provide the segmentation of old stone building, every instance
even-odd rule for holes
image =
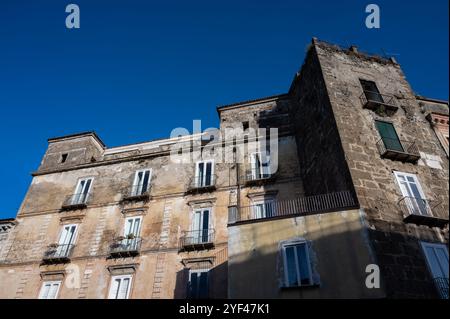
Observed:
[[[11,242],[8,239],[15,225],[15,222],[13,218],[10,218],[6,219],[0,219],[0,259],[4,251],[6,251],[10,248],[6,244]]]
[[[417,99],[425,116],[425,117],[430,123],[434,130],[437,138],[444,149],[446,153],[448,159],[449,153],[449,111],[448,102],[439,100],[426,98],[417,95]]]
[[[355,46],[347,49],[313,39],[303,65],[294,78],[288,93],[219,107],[220,129],[203,133],[173,134],[171,138],[117,147],[108,148],[95,133],[90,132],[49,139],[49,145],[17,215],[15,226],[5,241],[0,256],[0,298],[389,298],[408,297],[448,299],[448,103],[416,96],[395,60],[360,53]],[[371,286],[366,279],[375,264],[380,268],[381,286]]]

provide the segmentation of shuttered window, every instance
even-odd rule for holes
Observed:
[[[131,285],[132,276],[130,275],[126,275],[122,276],[116,276],[112,277],[110,289],[108,298],[111,299],[128,299]]]
[[[309,286],[313,284],[312,271],[310,262],[308,243],[305,241],[292,244],[287,244],[282,247],[283,250],[284,264],[285,287]]]
[[[208,270],[192,270],[190,271],[189,286],[189,298],[194,299],[203,299],[208,298],[208,290],[209,292],[208,286],[209,282],[208,281]]]
[[[151,170],[140,170],[136,172],[134,181],[132,189],[132,196],[137,196],[145,194],[148,191],[151,177]]]
[[[39,296],[39,299],[56,299],[58,294],[59,289],[61,284],[61,281],[48,281],[43,283]]]

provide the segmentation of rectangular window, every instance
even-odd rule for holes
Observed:
[[[284,266],[285,286],[289,287],[304,286],[308,286],[313,284],[311,266],[310,262],[308,245],[306,241],[295,243],[282,246],[284,262]]]
[[[67,159],[68,155],[68,153],[63,153],[61,156],[61,163],[65,163]]]
[[[189,277],[189,298],[194,299],[203,299],[208,298],[209,282],[208,278],[209,272],[203,269],[204,270],[190,270]]]
[[[58,245],[56,252],[56,256],[61,257],[67,257],[70,255],[73,245],[75,241],[77,226],[76,224],[72,224],[68,225],[64,225],[63,227],[59,238]]]
[[[193,243],[197,244],[210,242],[209,234],[210,224],[210,209],[202,209],[200,210],[195,210],[192,223],[191,236],[192,234]]]
[[[449,298],[448,290],[449,270],[449,262],[448,251],[446,245],[433,243],[422,242],[421,244],[427,261],[428,267],[433,278],[436,286],[442,298],[447,299]]]
[[[125,219],[124,228],[124,232],[123,234],[124,238],[120,240],[119,244],[121,250],[126,251],[131,251],[138,250],[140,246],[140,238],[139,238],[142,221],[142,217],[130,217]]]
[[[149,189],[150,182],[151,178],[151,170],[140,170],[135,173],[134,183],[133,181],[132,191],[131,195],[133,196],[137,196],[145,194]]]
[[[39,295],[39,299],[56,299],[58,295],[59,290],[61,283],[61,281],[45,281],[47,282],[43,282]]]
[[[108,299],[128,299],[129,297],[130,290],[131,286],[132,276],[130,275],[123,275],[119,276],[113,276],[111,279],[111,283],[109,292]]]
[[[270,160],[268,155],[264,156],[259,152],[255,153],[251,153],[251,178],[255,180],[256,179],[266,178],[270,177]]]
[[[197,162],[196,167],[196,173],[195,178],[197,187],[205,187],[210,186],[212,185],[214,181],[213,177],[214,169],[214,161],[212,160],[207,160],[209,161],[205,161]]]
[[[382,103],[384,103],[383,99],[374,81],[360,80],[361,85],[363,89],[365,95],[368,101],[372,101]]]
[[[404,152],[404,149],[399,139],[396,131],[392,123],[381,121],[375,121],[376,126],[382,140],[387,150],[391,150],[399,152]]]
[[[254,219],[269,218],[275,216],[275,201],[271,200],[264,200],[266,201],[256,202],[252,206],[252,211],[254,218]]]
[[[399,172],[397,170],[394,174],[402,194],[404,198],[403,200],[410,214],[423,215],[429,215],[430,212],[428,211],[429,207],[425,198],[422,188],[416,175],[407,173]]]
[[[81,179],[79,180],[76,188],[75,193],[72,198],[72,204],[76,205],[79,204],[85,204],[87,201],[92,183],[93,179],[91,178],[87,178],[85,179]]]
[[[131,235],[135,237],[138,237],[140,233],[141,222],[142,218],[140,216],[138,217],[132,217],[126,218],[125,222],[124,235],[126,237]]]

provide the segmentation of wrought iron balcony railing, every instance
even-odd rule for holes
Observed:
[[[398,204],[403,214],[405,224],[406,223],[411,223],[419,225],[425,225],[431,227],[437,227],[444,228],[448,223],[448,213],[449,212],[445,213],[442,203],[436,203],[430,202],[425,199],[418,198],[412,197],[404,197],[399,200]]]
[[[144,201],[149,199],[150,197],[150,193],[151,187],[150,185],[146,186],[144,186],[141,184],[135,184],[137,185],[132,185],[131,187],[123,189],[122,192],[123,196],[122,197],[122,201]]]
[[[110,255],[113,257],[129,257],[138,255],[140,252],[142,239],[139,237],[134,237],[132,238],[121,238],[116,240],[110,247]]]
[[[414,163],[418,161],[421,157],[417,146],[414,142],[409,142],[396,139],[392,139],[384,137],[377,142],[377,147],[380,154],[382,158],[388,158],[393,160],[397,160],[405,162],[409,162]]]
[[[88,191],[88,193],[78,193],[67,196],[64,201],[62,206],[62,210],[73,210],[86,208],[89,201],[91,197],[91,195]]]
[[[207,192],[215,189],[216,175],[214,174],[210,174],[206,175],[197,175],[191,178],[190,182],[189,183],[187,192],[189,193],[202,192]]]
[[[43,262],[46,263],[58,263],[69,262],[74,246],[73,244],[65,244],[61,245],[50,245],[44,254],[43,258]]]
[[[449,278],[446,278],[443,277],[439,278],[434,278],[434,282],[437,290],[441,299],[449,299]]]
[[[183,251],[194,250],[208,249],[214,246],[214,240],[215,232],[212,228],[210,229],[197,230],[189,231],[184,231],[180,239],[180,245],[179,249]]]
[[[356,208],[358,206],[354,198],[349,191],[342,191],[333,193],[296,198],[297,199],[279,201],[275,200],[249,206],[230,206],[229,209],[228,223],[231,224],[239,222],[277,218],[299,215],[306,215],[344,209]]]
[[[378,93],[380,92],[365,91],[360,95],[361,104],[362,102],[363,107],[374,111],[378,113],[384,113],[388,115],[394,114],[398,109],[396,99],[393,95],[383,94]]]

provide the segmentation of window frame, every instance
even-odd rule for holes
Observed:
[[[60,163],[62,164],[66,163],[69,156],[69,153],[63,153],[61,154]]]
[[[205,241],[203,240],[205,236],[204,234],[198,234],[198,237],[194,240],[199,242],[200,243],[207,243],[210,239],[210,235],[209,231],[212,230],[213,226],[213,208],[211,207],[204,207],[200,208],[196,208],[192,209],[191,225],[190,228],[191,233],[204,231],[206,230],[207,234],[207,240]],[[208,211],[208,229],[203,229],[202,227],[204,219],[204,215],[205,211]],[[200,212],[201,216],[200,224],[200,229],[195,229],[196,213]]]
[[[271,176],[270,169],[270,154],[266,154],[266,158],[268,158],[268,162],[263,162],[263,158],[262,153],[261,151],[257,152],[252,152],[250,155],[251,175],[253,179],[261,179],[266,178]],[[257,161],[255,160],[258,159],[259,161],[259,176],[257,176],[256,165]]]
[[[120,285],[122,284],[123,280],[127,278],[130,280],[129,283],[126,296],[127,297],[123,299],[129,299],[130,294],[131,292],[133,280],[133,275],[129,274],[125,275],[117,275],[111,276],[110,284],[109,287],[108,291],[108,295],[107,299],[116,300],[118,300],[118,298],[111,298],[112,291],[111,291],[113,288],[113,284],[116,279],[120,279],[121,280],[116,293],[114,294],[117,296],[120,290]]]
[[[434,216],[430,210],[429,204],[422,187],[419,179],[417,175],[394,170],[393,173],[395,177],[396,183],[402,197],[403,198],[408,198],[408,203],[406,207],[410,215],[414,215],[429,216]],[[404,193],[400,179],[400,176],[404,176],[406,181],[408,177],[412,177],[417,188],[419,194],[421,198],[416,198]],[[413,192],[409,185],[409,181],[407,181],[408,186],[407,185],[409,191]]]
[[[282,244],[282,248],[284,277],[284,287],[288,288],[303,287],[307,287],[314,286],[313,271],[311,264],[311,261],[309,245],[309,241],[305,240],[300,240],[296,241]],[[307,264],[308,268],[309,280],[309,284],[302,284],[301,281],[300,271],[300,267],[298,264],[297,248],[294,249],[295,256],[295,260],[296,272],[298,280],[298,285],[291,285],[289,284],[287,256],[286,251],[287,248],[300,246],[300,245],[304,246]]]
[[[380,139],[381,139],[386,150],[391,150],[393,151],[405,153],[406,151],[395,126],[393,122],[387,120],[381,119],[375,119],[374,122],[376,130]],[[391,126],[393,131],[395,134],[395,138],[394,138],[383,136],[377,123],[382,123],[387,124]]]
[[[85,204],[90,196],[94,181],[94,177],[83,177],[78,179],[73,196],[72,200],[72,204]],[[80,187],[82,182],[84,181],[88,181],[89,179],[90,181],[89,187],[87,193],[84,192],[85,187],[86,183],[81,189],[80,192],[77,192]],[[82,202],[80,202],[80,198],[79,194],[86,194],[86,196]],[[74,199],[77,198],[77,200]]]
[[[139,173],[143,173],[145,177],[145,172],[147,172],[148,170],[149,174],[148,180],[146,189],[147,188],[146,192],[149,192],[151,183],[152,173],[152,168],[148,168],[146,169],[140,169],[135,171],[135,173],[133,181],[131,195],[134,196],[139,196],[144,194],[142,191],[144,184],[143,182],[140,188],[141,189],[135,190],[135,186],[138,185],[138,175]],[[139,194],[138,191],[138,190],[139,190]]]
[[[195,186],[198,187],[208,187],[214,185],[214,165],[215,167],[214,159],[211,159],[207,160],[196,161],[195,176]],[[208,163],[211,163],[211,173],[210,184],[206,186],[206,168]],[[204,172],[203,177],[201,183],[199,183],[199,178],[200,174],[199,173],[200,171],[199,166],[203,163],[204,165]]]
[[[384,103],[384,99],[380,91],[376,82],[375,81],[359,78],[360,85],[365,96],[368,102],[369,101],[374,101],[380,103]],[[373,84],[374,91],[370,91],[366,90],[364,86],[365,84],[369,84],[371,85]],[[378,95],[378,99],[373,99],[373,97],[374,95]],[[368,96],[367,92],[372,94],[372,96]]]
[[[134,234],[136,238],[137,236],[139,238],[142,227],[142,220],[143,220],[142,216],[129,216],[131,217],[126,217],[125,219],[123,231],[123,234],[125,237],[129,234],[126,234],[127,224],[128,220],[133,220],[139,219],[139,225],[138,234]],[[135,221],[134,220],[133,225],[134,225]]]
[[[65,227],[75,227],[74,233],[71,242],[68,244],[63,244],[66,245],[74,245],[76,241],[78,236],[79,224],[72,223],[74,224],[65,224],[61,225],[61,227],[58,238],[58,245],[64,245],[62,244],[61,243],[61,236],[63,235]]]
[[[419,193],[422,197],[421,199],[426,200],[427,200],[424,192],[418,177],[416,174],[408,173],[394,170],[393,172],[394,174],[397,185],[399,188],[400,192],[404,198],[405,197],[409,195],[404,195],[402,190],[401,183],[399,177],[399,175],[403,175],[406,177],[411,177],[413,178],[418,189]]]
[[[50,299],[58,299],[59,293],[61,287],[62,281],[60,280],[50,280],[46,281],[43,281],[39,292],[38,299],[43,299],[41,300]],[[52,284],[57,284],[57,289],[54,298],[43,298],[44,288],[47,284],[54,285]]]
[[[264,219],[274,217],[276,216],[275,202],[275,198],[270,198],[266,199],[262,199],[253,201],[251,207],[252,205],[252,213],[255,219]],[[263,205],[262,212],[262,216],[258,218],[256,218],[257,209],[255,208],[259,206],[259,205]],[[268,212],[266,203],[271,205],[271,213],[269,217]]]
[[[210,269],[203,268],[201,269],[191,269],[190,267],[189,272],[189,276],[188,280],[190,289],[189,288],[188,295],[189,299],[199,299],[199,296],[192,297],[191,290],[192,284],[192,273],[198,273],[196,274],[206,273],[206,296],[209,297],[210,283]],[[197,296],[198,294],[201,291],[198,291]],[[199,275],[198,278],[200,278]]]
[[[448,248],[445,244],[441,243],[434,243],[422,241],[420,242],[421,246],[429,272],[431,276],[434,279],[440,277],[434,277],[433,271],[430,264],[427,253],[426,248],[432,248],[433,250],[437,248],[441,249],[444,248],[445,253],[446,251],[447,263],[447,268],[449,263],[448,264],[449,255]]]

